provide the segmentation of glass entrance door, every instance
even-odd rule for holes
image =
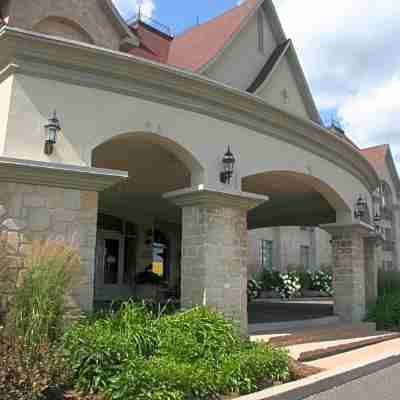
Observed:
[[[125,253],[124,248],[124,237],[118,233],[110,232],[99,232],[98,235],[96,253],[96,267],[95,290],[95,297],[96,301],[110,301],[119,299],[129,297],[132,291],[131,287],[124,282],[124,257]]]

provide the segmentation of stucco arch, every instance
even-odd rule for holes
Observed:
[[[200,184],[204,182],[204,168],[195,155],[176,141],[156,133],[152,132],[129,132],[115,135],[102,142],[95,145],[92,149],[92,158],[91,162],[93,166],[96,166],[96,153],[100,149],[118,142],[130,144],[139,143],[147,143],[154,146],[159,146],[178,160],[183,164],[190,174],[190,184],[191,186]]]
[[[270,201],[262,205],[249,213],[249,228],[257,228],[272,226],[283,226],[298,225],[313,226],[341,221],[351,221],[351,209],[339,192],[322,180],[313,176],[289,170],[278,170],[276,171],[268,171],[244,177],[242,181],[242,187],[244,191],[270,196]]]
[[[33,29],[36,31],[46,34],[52,35],[87,43],[91,44],[95,43],[93,39],[89,33],[80,25],[74,21],[64,17],[56,16],[48,16],[36,24]]]

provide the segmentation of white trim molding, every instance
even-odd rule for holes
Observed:
[[[128,173],[123,171],[83,167],[64,164],[50,163],[28,160],[0,157],[0,182],[16,183],[55,187],[62,188],[79,190],[100,192],[117,183],[128,178]]]
[[[163,195],[163,198],[181,207],[206,205],[214,205],[231,208],[239,208],[249,210],[254,208],[269,200],[268,196],[259,195],[252,193],[232,191],[219,191],[199,185],[198,187],[187,188],[167,193]]]
[[[127,54],[65,39],[52,37],[38,33],[5,26],[0,29],[0,69],[3,73],[0,79],[10,73],[27,75],[56,80],[118,93],[167,105],[209,116],[213,118],[245,127],[261,134],[273,137],[304,149],[331,162],[340,168],[347,171],[361,181],[371,193],[379,186],[379,179],[376,172],[366,159],[350,144],[327,129],[316,123],[273,107],[259,97],[214,81],[201,75]],[[12,64],[11,72],[7,67]]]

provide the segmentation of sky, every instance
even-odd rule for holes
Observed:
[[[329,121],[333,115],[341,121],[348,135],[361,147],[389,143],[398,167],[400,169],[400,51],[397,43],[400,36],[400,0],[395,0],[273,0],[287,36],[293,41],[317,105],[324,120]],[[236,5],[239,0],[141,0],[144,13],[169,26],[178,34],[196,23],[197,19],[201,22],[213,17]],[[125,17],[132,16],[137,6],[137,0],[113,0]]]

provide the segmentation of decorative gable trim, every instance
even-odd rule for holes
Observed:
[[[266,87],[269,83],[274,73],[286,55],[289,63],[289,66],[298,86],[301,95],[310,118],[315,122],[322,125],[322,121],[316,106],[302,68],[299,61],[291,39],[287,39],[286,41],[277,47],[253,83],[247,90],[247,92],[257,94],[258,91]]]
[[[290,39],[283,43],[278,45],[254,81],[246,91],[250,93],[254,93],[261,87],[268,83],[269,80],[275,70],[279,64],[281,60],[286,53],[290,45],[291,41]]]
[[[125,45],[123,46],[129,45],[133,47],[136,47],[140,45],[139,39],[133,33],[120,14],[117,8],[116,8],[111,0],[98,0],[102,7],[113,22],[121,36],[122,40],[120,41]]]

